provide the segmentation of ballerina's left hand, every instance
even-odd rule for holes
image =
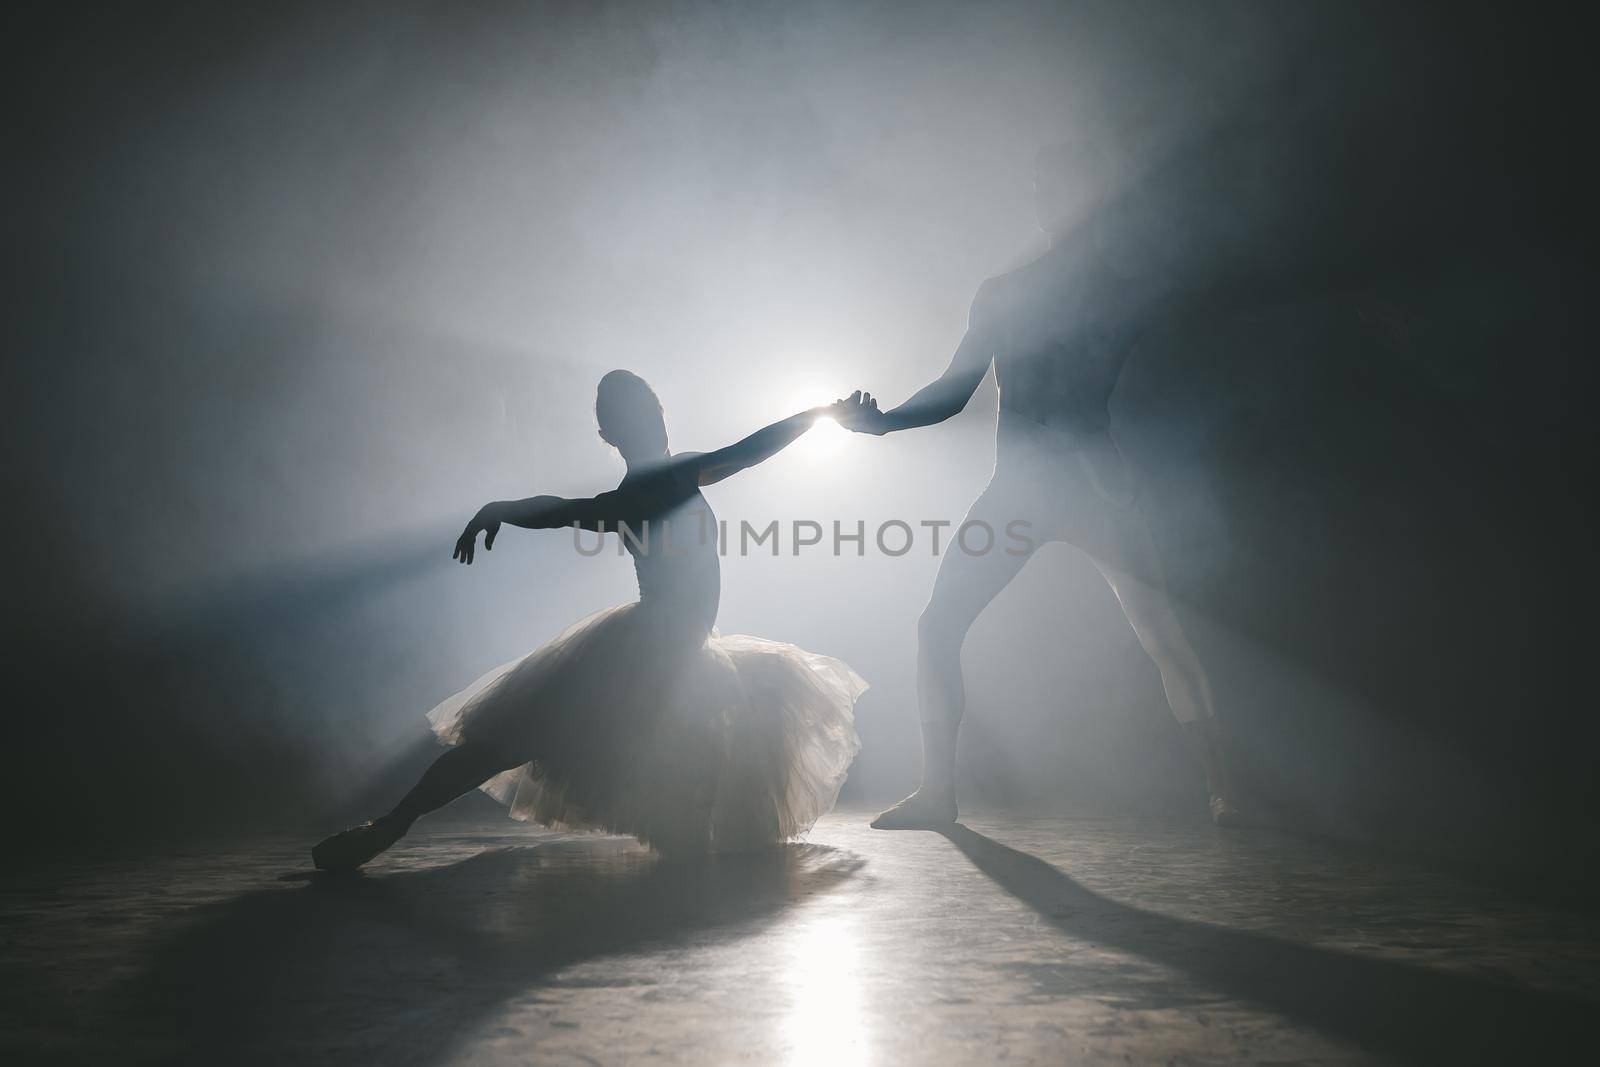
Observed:
[[[477,535],[480,531],[485,533],[484,547],[486,551],[490,551],[501,525],[500,520],[489,513],[489,507],[485,505],[468,524],[455,545],[452,558],[469,565],[474,561]]]

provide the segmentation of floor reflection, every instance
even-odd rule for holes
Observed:
[[[788,932],[788,980],[791,1004],[785,1026],[792,1064],[825,1064],[835,1067],[853,1067],[870,1063],[867,1021],[863,1006],[863,993],[859,955],[861,949],[857,920],[851,916],[827,915],[800,922]]]
[[[537,1003],[543,988],[580,963],[642,952],[669,955],[681,948],[739,941],[767,929],[773,920],[850,879],[860,864],[848,851],[797,844],[758,855],[676,863],[664,861],[626,840],[589,838],[577,841],[497,849],[426,869],[386,869],[363,876],[313,879],[305,885],[255,889],[206,908],[155,952],[148,969],[113,991],[105,1013],[149,1040],[139,1059],[203,1063],[294,1062],[334,1049],[354,1062],[452,1063],[485,1036],[483,1028],[513,999]],[[538,1035],[525,1034],[518,1059],[531,1054]]]
[[[496,1064],[899,1063],[946,1067],[985,1063],[1570,1062],[1550,1051],[1585,1046],[1600,994],[1600,923],[1398,862],[1271,833],[1220,834],[1208,825],[989,816],[949,835],[873,832],[860,812],[826,817],[805,844],[758,856],[670,864],[624,840],[535,832],[514,823],[440,823],[417,831],[362,878],[306,879],[305,834],[160,855],[72,858],[28,872],[0,872],[0,1062],[36,1062],[43,1048],[58,1062]]]

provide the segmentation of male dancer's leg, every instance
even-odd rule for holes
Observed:
[[[953,540],[942,556],[932,595],[918,622],[918,692],[923,754],[922,782],[917,791],[878,816],[870,825],[880,829],[924,829],[950,825],[956,818],[954,771],[957,737],[964,708],[964,681],[961,665],[961,650],[970,625],[1031,558],[1035,543],[1018,544],[1005,537],[1007,524],[1020,517],[1002,501],[1018,499],[1014,495],[998,492],[992,483],[970,510],[965,521],[983,521],[995,531],[994,542],[985,554],[968,554]],[[1042,536],[1036,528],[1030,536]]]
[[[1240,814],[1227,772],[1225,747],[1215,715],[1209,679],[1182,627],[1169,596],[1160,555],[1144,515],[1135,504],[1113,505],[1103,524],[1111,533],[1083,546],[1115,594],[1140,643],[1159,670],[1171,710],[1200,753],[1206,771],[1212,818],[1221,825],[1240,822]]]

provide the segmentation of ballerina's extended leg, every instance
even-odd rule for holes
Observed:
[[[520,760],[508,764],[503,756],[463,745],[443,753],[390,813],[326,838],[312,849],[314,866],[324,871],[344,871],[358,868],[397,843],[418,818],[469,792],[499,772],[526,761]]]

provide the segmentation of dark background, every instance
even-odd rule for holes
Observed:
[[[92,6],[10,14],[5,415],[7,741],[0,776],[20,844],[334,824],[383,804],[428,755],[422,712],[472,678],[630,590],[627,566],[608,555],[576,565],[561,535],[513,540],[467,573],[446,558],[459,524],[486,498],[602,489],[619,469],[592,436],[592,384],[609,366],[630,365],[657,383],[681,447],[709,447],[827,396],[863,385],[896,402],[943,369],[977,283],[1038,251],[1027,203],[1033,149],[1066,136],[1099,137],[1120,159],[1113,211],[1135,277],[1157,276],[1186,294],[1140,344],[1113,405],[1184,612],[1260,791],[1295,826],[1586,886],[1596,858],[1587,380],[1592,116],[1581,34],[1561,10],[1472,4],[1410,9],[1387,4],[535,5]],[[971,709],[962,773],[973,801],[1043,811],[1198,814],[1200,778],[1162,704],[1159,683],[1093,572],[1067,550],[1047,549],[975,628],[967,652]],[[860,710],[864,749],[843,799],[868,805],[898,796],[915,777],[914,629],[936,560],[730,559],[722,624],[847,657],[874,683]],[[992,386],[938,430],[782,459],[712,502],[729,519],[957,517],[981,487],[992,455]]]

